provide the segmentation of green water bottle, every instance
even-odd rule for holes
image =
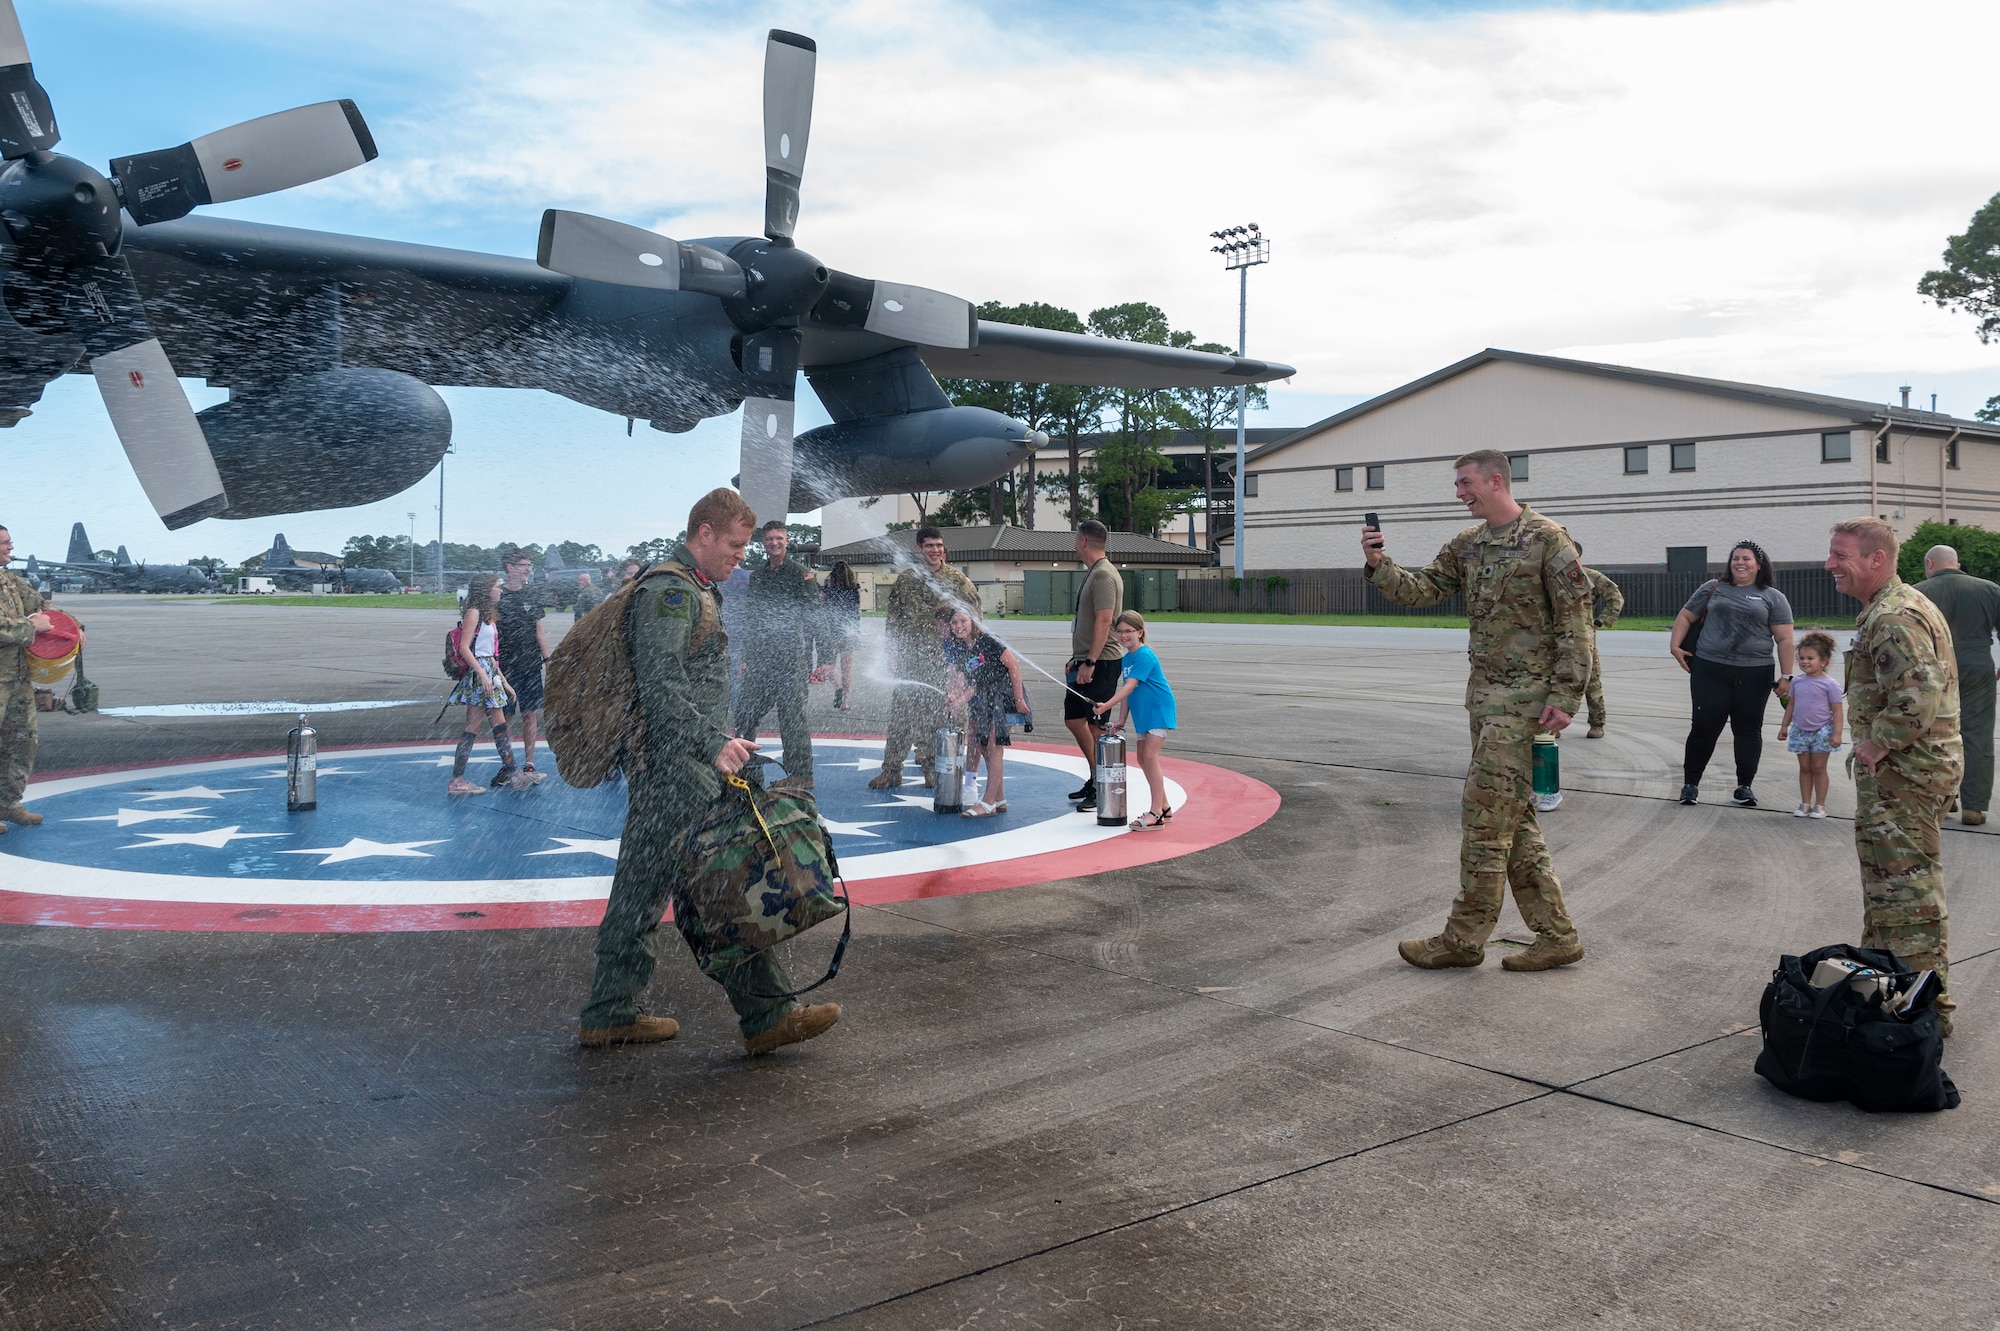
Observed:
[[[1537,796],[1552,795],[1560,793],[1559,751],[1554,735],[1539,734],[1534,737],[1532,753],[1532,790]]]

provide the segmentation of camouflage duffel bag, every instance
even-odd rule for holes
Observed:
[[[747,959],[836,915],[848,915],[827,974],[813,984],[779,997],[796,996],[818,987],[837,975],[851,932],[851,914],[843,886],[837,890],[838,864],[811,793],[795,789],[763,790],[740,777],[730,776],[706,817],[693,829],[682,846],[680,882],[672,899],[676,913],[691,912],[700,923],[703,942],[695,956],[703,971],[717,980]]]

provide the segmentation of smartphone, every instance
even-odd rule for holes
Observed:
[[[1364,529],[1380,530],[1380,526],[1378,514],[1374,512],[1368,512],[1364,514]]]

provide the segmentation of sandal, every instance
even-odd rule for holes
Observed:
[[[1167,818],[1160,814],[1149,812],[1130,822],[1130,830],[1154,830],[1166,825]]]
[[[979,819],[992,817],[1006,810],[1006,805],[1004,801],[997,805],[989,804],[983,801],[978,801],[961,813],[961,817]]]

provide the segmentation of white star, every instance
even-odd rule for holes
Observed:
[[[881,767],[880,759],[870,758],[863,758],[850,764],[832,763],[824,763],[820,765],[830,769],[862,771],[871,771]]]
[[[158,820],[185,819],[206,819],[211,817],[197,809],[189,808],[158,810],[138,810],[121,807],[115,814],[63,820],[73,822],[104,821],[115,822],[120,829],[135,824]]]
[[[934,792],[927,792],[920,794],[896,794],[891,796],[891,801],[873,804],[867,807],[882,808],[907,807],[930,808],[934,805]]]
[[[418,765],[439,768],[451,768],[455,762],[455,755],[448,754],[433,758],[404,760],[404,765]],[[482,755],[475,754],[467,760],[471,763],[495,763],[499,761],[497,755],[488,754]]]
[[[191,832],[155,833],[139,834],[150,839],[122,847],[120,849],[150,848],[159,846],[192,845],[214,848],[225,848],[235,839],[278,837],[288,835],[283,833],[242,833],[236,824],[228,827]]]
[[[250,788],[235,788],[216,790],[199,786],[172,791],[162,791],[145,794],[139,797],[140,802],[147,802],[183,799],[214,800],[235,793],[244,793]]]
[[[596,854],[615,860],[619,854],[620,838],[604,839],[585,839],[553,837],[549,839],[562,843],[559,847],[536,852],[528,852],[532,856],[547,855]]]
[[[276,853],[323,855],[322,866],[370,857],[407,857],[426,858],[430,856],[416,847],[440,844],[449,839],[420,840],[403,843],[381,843],[366,838],[354,837],[343,846],[303,849],[288,849]]]
[[[317,775],[321,777],[340,774],[355,774],[359,769],[342,769],[337,767],[317,767]],[[261,774],[262,779],[271,779],[282,780],[287,778],[288,774],[287,769],[281,768],[273,771]]]
[[[881,835],[864,829],[876,826],[890,825],[890,820],[867,822],[839,822],[822,816],[820,820],[830,834],[864,837],[877,837]]]

